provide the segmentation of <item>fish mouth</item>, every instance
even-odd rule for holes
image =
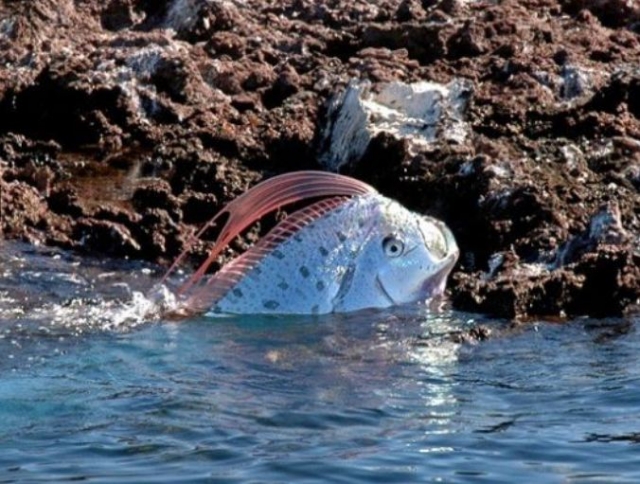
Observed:
[[[436,296],[440,296],[444,294],[447,278],[458,260],[460,252],[454,236],[451,230],[443,222],[436,220],[435,222],[441,231],[444,237],[446,245],[446,255],[438,263],[439,269],[424,282],[422,289],[426,299]]]
[[[444,294],[445,289],[448,276],[458,260],[459,252],[456,250],[448,254],[440,263],[440,268],[424,282],[421,289],[423,294],[426,299],[436,296],[440,296]]]

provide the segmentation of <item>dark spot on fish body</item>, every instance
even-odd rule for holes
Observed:
[[[357,224],[359,228],[363,228],[366,224],[366,222],[367,222],[365,218],[358,218],[357,223]]]
[[[272,251],[273,256],[278,259],[281,260],[285,258],[285,256],[281,251],[276,249]]]
[[[320,254],[324,257],[328,256],[329,255],[329,251],[325,248],[326,247],[320,246],[318,250],[319,250]]]
[[[277,284],[277,285],[280,289],[285,290],[289,289],[289,284],[283,281],[282,281]]]
[[[326,287],[324,282],[319,280],[319,281],[316,282],[316,287],[318,291],[323,291],[325,288]]]
[[[308,278],[310,276],[310,272],[308,268],[304,265],[299,268],[300,275],[301,274],[304,278]]]
[[[232,290],[232,294],[238,298],[242,298],[243,297],[243,293],[239,288],[235,288]]]
[[[303,238],[298,234],[296,234],[292,236],[293,240],[295,240],[297,242],[303,242]]]
[[[341,243],[345,242],[347,239],[347,235],[340,231],[338,231],[337,230],[336,235],[338,239]]]
[[[318,306],[317,304],[312,306],[311,311],[312,314],[318,314],[319,312],[319,304]]]
[[[265,300],[267,301],[263,301],[263,307],[267,309],[273,310],[277,309],[280,305],[281,304],[274,300]]]

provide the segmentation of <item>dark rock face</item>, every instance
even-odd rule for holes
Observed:
[[[343,168],[343,173],[357,176],[412,209],[443,218],[455,233],[463,254],[450,284],[453,307],[509,317],[592,315],[616,315],[639,309],[640,289],[640,11],[633,3],[613,0],[519,2],[368,0],[320,2],[304,0],[289,2],[175,0],[44,0],[36,2],[4,2],[0,7],[0,228],[2,235],[113,256],[169,261],[184,248],[189,234],[221,206],[264,177],[299,169],[321,169],[331,100],[354,80],[369,80],[371,92],[379,92],[385,83],[430,81],[446,85],[458,79],[470,84],[464,115],[470,134],[459,144],[444,136],[420,146],[386,132],[373,135],[360,160]],[[205,254],[206,243],[193,246],[194,261]]]

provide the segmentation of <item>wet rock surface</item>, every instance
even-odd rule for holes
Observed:
[[[373,100],[388,87],[436,83],[446,87],[462,82],[469,93],[464,106],[456,107],[457,124],[464,123],[465,135],[457,138],[447,131],[448,123],[429,125],[430,141],[418,143],[387,130],[373,130],[356,158],[341,166],[342,173],[359,177],[412,209],[443,218],[456,234],[462,253],[449,287],[454,308],[508,317],[616,315],[639,309],[640,285],[640,12],[632,1],[428,1],[400,0],[315,2],[310,0],[283,1],[139,0],[44,0],[37,2],[6,2],[0,5],[0,200],[2,235],[94,253],[169,262],[184,248],[190,233],[228,201],[263,178],[297,169],[321,169],[328,149],[326,130],[335,119],[331,105],[351,86],[365,84]],[[205,254],[207,240],[193,247],[193,263]]]

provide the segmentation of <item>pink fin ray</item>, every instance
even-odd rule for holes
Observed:
[[[217,273],[210,277],[206,284],[198,287],[193,293],[189,301],[192,306],[203,310],[213,305],[221,299],[267,256],[280,244],[291,237],[314,221],[345,203],[348,199],[344,197],[335,197],[319,201],[309,206],[295,212],[277,225],[250,249],[226,265]]]
[[[163,278],[163,283],[184,258],[195,241],[226,212],[229,216],[207,258],[189,279],[179,288],[178,293],[183,294],[200,281],[209,267],[226,246],[245,229],[257,221],[263,216],[285,205],[315,197],[351,196],[377,193],[373,187],[361,181],[342,175],[318,171],[300,171],[277,176],[260,183],[229,203],[208,222],[204,226],[194,237],[172,265]]]

